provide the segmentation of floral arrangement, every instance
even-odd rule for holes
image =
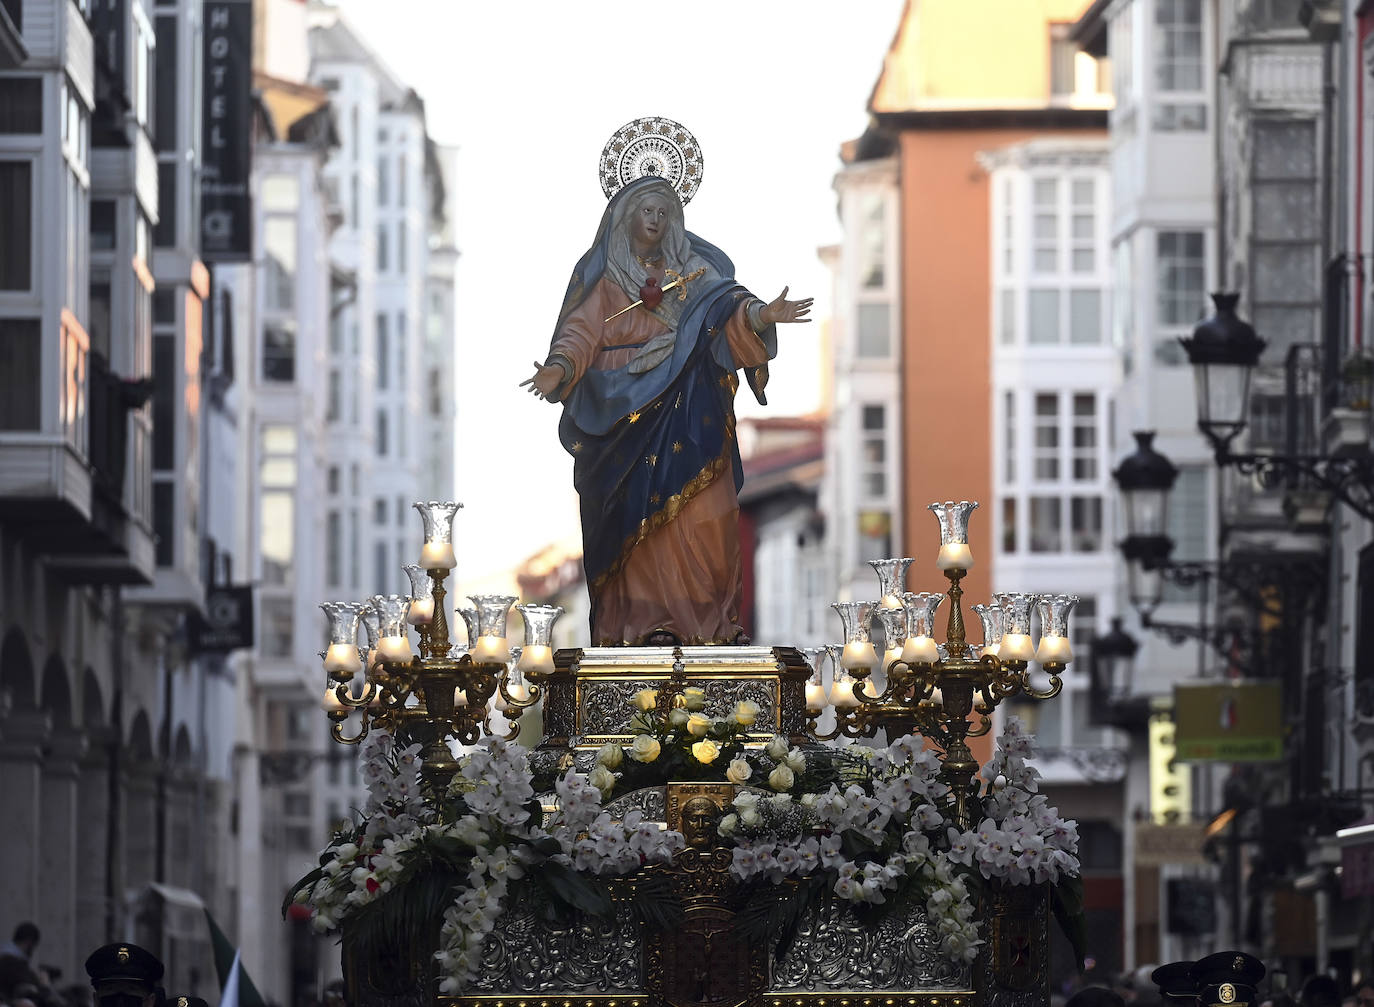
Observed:
[[[418,745],[402,747],[387,734],[373,733],[363,747],[362,772],[369,796],[355,823],[335,834],[313,871],[300,880],[286,901],[310,906],[316,931],[348,930],[351,941],[431,946],[437,929],[440,993],[460,993],[476,977],[483,945],[504,909],[525,896],[536,901],[550,919],[611,915],[617,910],[602,879],[669,862],[685,847],[685,838],[631,811],[614,821],[601,804],[614,791],[714,773],[742,787],[717,829],[723,841],[733,845],[730,872],[746,888],[735,928],[742,938],[776,941],[782,954],[809,905],[833,899],[868,913],[919,898],[949,960],[972,963],[982,944],[975,906],[986,885],[1053,884],[1056,913],[1077,949],[1082,945],[1076,832],[1038,792],[1038,773],[1029,763],[1033,739],[1010,717],[971,803],[976,827],[960,830],[951,823],[952,800],[937,758],[918,737],[902,737],[883,750],[864,746],[795,748],[777,737],[759,749],[745,749],[744,736],[759,714],[755,704],[742,702],[724,719],[702,715],[705,697],[687,688],[681,705],[660,716],[652,689],[637,694],[632,744],[602,748],[590,775],[570,770],[552,780],[558,808],[547,822],[525,748],[490,739],[468,754],[444,794],[423,794]],[[660,903],[650,874],[628,908],[653,925],[669,926],[673,912]]]
[[[790,792],[801,784],[807,767],[806,754],[777,737],[762,750],[744,748],[747,736],[761,712],[758,704],[748,700],[739,701],[725,718],[711,718],[704,713],[706,694],[701,688],[687,687],[679,692],[680,704],[660,713],[658,689],[642,689],[631,698],[636,711],[628,726],[634,741],[628,746],[605,744],[597,753],[596,765],[588,779],[606,797],[678,779],[717,780],[742,785],[752,782],[763,783],[776,792]]]

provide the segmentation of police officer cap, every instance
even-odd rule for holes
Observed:
[[[132,943],[112,943],[99,948],[89,956],[84,965],[94,987],[101,982],[117,980],[130,980],[145,983],[151,990],[163,976],[164,966],[152,953]]]
[[[1194,961],[1189,960],[1164,964],[1153,970],[1150,975],[1150,979],[1158,988],[1162,996],[1180,999],[1194,999],[1197,995],[1197,985],[1193,975]]]
[[[1199,990],[1199,999],[1204,1006],[1241,1007],[1257,1002],[1256,986],[1266,973],[1262,962],[1253,956],[1240,951],[1225,951],[1213,954],[1197,961],[1192,971]]]
[[[204,999],[199,997],[181,995],[183,996],[168,997],[167,1002],[167,1007],[210,1007]]]

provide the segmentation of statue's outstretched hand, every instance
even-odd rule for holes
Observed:
[[[774,324],[779,323],[810,322],[809,315],[814,298],[807,298],[791,301],[786,299],[789,288],[785,286],[780,295],[762,309],[761,316],[765,323]]]
[[[562,367],[539,364],[536,360],[534,364],[536,369],[535,374],[530,378],[520,383],[520,387],[527,387],[530,393],[541,399],[546,399],[557,389],[563,378],[564,374]]]

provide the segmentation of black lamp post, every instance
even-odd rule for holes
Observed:
[[[1148,697],[1132,697],[1134,658],[1139,648],[1138,642],[1125,630],[1119,617],[1113,617],[1110,632],[1093,639],[1089,656],[1090,686],[1090,706],[1094,722],[1121,727],[1139,726],[1146,722],[1148,709]]]
[[[1197,398],[1198,427],[1213,445],[1219,464],[1225,465],[1231,442],[1245,427],[1252,373],[1266,344],[1249,323],[1238,317],[1235,310],[1240,296],[1236,293],[1214,293],[1212,297],[1217,313],[1195,326],[1192,337],[1180,339],[1194,370]]]
[[[1256,476],[1263,485],[1271,486],[1285,483],[1328,492],[1368,520],[1374,520],[1374,454],[1369,451],[1332,455],[1298,453],[1290,444],[1289,453],[1232,453],[1231,444],[1246,426],[1251,376],[1266,345],[1250,324],[1237,316],[1235,309],[1240,295],[1233,293],[1213,293],[1216,314],[1197,325],[1191,338],[1179,339],[1195,372],[1198,426],[1211,444],[1218,467],[1233,467],[1243,474]]]
[[[1179,471],[1170,460],[1152,447],[1155,431],[1136,431],[1137,450],[1123,460],[1113,474],[1124,501],[1127,536],[1120,546],[1128,564],[1128,589],[1132,606],[1147,616],[1159,603],[1162,596],[1161,568],[1167,564],[1174,543],[1167,534],[1168,498]]]

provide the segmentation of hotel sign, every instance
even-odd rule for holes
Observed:
[[[252,255],[252,221],[250,185],[252,113],[252,48],[253,0],[204,0],[203,162],[201,188],[202,258],[208,261],[248,261]]]
[[[1184,761],[1242,762],[1279,760],[1283,755],[1283,732],[1280,685],[1276,682],[1238,682],[1213,685],[1180,685],[1175,687],[1176,759]]]

